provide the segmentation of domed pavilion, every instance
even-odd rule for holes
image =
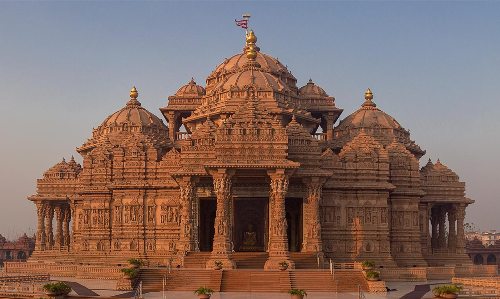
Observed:
[[[471,263],[464,250],[464,220],[466,207],[474,201],[465,197],[465,185],[454,172],[439,161],[419,167],[419,160],[425,153],[396,119],[378,108],[371,89],[366,90],[360,108],[335,125],[343,110],[336,106],[336,100],[311,80],[299,89],[295,77],[279,60],[261,52],[254,32],[249,30],[243,51],[225,60],[207,77],[205,86],[198,85],[193,79],[177,91],[160,110],[167,123],[141,106],[138,92],[134,86],[123,108],[107,117],[77,150],[83,159],[82,167],[73,159],[55,164],[37,182],[37,193],[28,198],[36,205],[38,220],[36,247],[31,260],[56,260],[73,262],[118,264],[133,256],[161,265],[172,263],[185,267],[213,267],[214,261],[221,261],[224,269],[254,267],[257,263],[249,263],[243,257],[261,259],[260,269],[277,269],[284,260],[292,267],[303,268],[316,263],[316,258],[330,258],[337,262],[372,260],[382,266],[417,266]]]

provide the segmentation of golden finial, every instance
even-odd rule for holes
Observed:
[[[376,104],[372,101],[373,99],[373,94],[370,88],[369,88],[364,92],[365,101],[362,105],[362,107],[376,107]]]
[[[245,49],[246,51],[246,55],[249,60],[253,61],[256,59],[258,48],[256,45],[257,38],[254,33],[253,30],[250,30],[246,35],[246,45]]]
[[[130,91],[130,98],[133,99],[137,99],[138,95],[138,92],[135,86],[133,86],[133,87]]]

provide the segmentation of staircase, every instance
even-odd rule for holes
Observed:
[[[223,271],[222,279],[221,292],[286,292],[291,289],[290,279],[288,271],[283,271],[241,270],[230,270],[226,271]]]
[[[193,291],[201,286],[211,288],[216,291],[219,291],[221,283],[222,271],[197,269],[188,269],[190,270],[178,269],[172,270],[169,275],[165,269],[143,268],[140,272],[139,279],[143,284],[143,289],[145,292],[160,291],[162,290],[163,278],[166,274],[167,280],[165,289],[171,291]]]
[[[290,255],[291,260],[295,262],[295,268],[298,269],[318,269],[317,258],[315,253],[291,252]],[[324,268],[322,264],[320,262],[320,268]]]
[[[184,268],[191,269],[204,269],[206,268],[206,264],[210,257],[211,256],[211,252],[189,252],[184,258]]]
[[[353,292],[358,290],[358,284],[363,292],[368,292],[369,289],[368,284],[361,270],[335,270],[334,275],[335,282],[337,290],[337,292]]]
[[[290,279],[292,288],[299,289],[303,289],[312,292],[336,292],[337,288],[330,271],[308,270],[302,271],[290,271]]]
[[[236,252],[232,254],[232,258],[236,263],[238,269],[264,269],[264,265],[268,257],[268,253],[264,252]]]

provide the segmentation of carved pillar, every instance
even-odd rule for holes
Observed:
[[[440,206],[439,209],[438,221],[439,225],[438,245],[438,247],[442,249],[445,248],[446,248],[446,234],[445,229],[446,211],[444,207],[445,206]]]
[[[168,111],[167,117],[169,132],[169,136],[172,143],[175,142],[176,138],[176,130],[177,132],[176,125],[176,119],[175,112],[171,111],[169,113]]]
[[[59,250],[60,250],[63,243],[63,235],[62,231],[63,225],[63,211],[62,206],[58,204],[54,206],[54,210],[56,218],[56,231],[54,243],[54,249]]]
[[[180,188],[181,215],[180,224],[180,232],[179,249],[184,252],[195,251],[199,251],[198,244],[197,233],[193,232],[199,228],[194,225],[193,212],[193,203],[196,197],[196,190],[195,190],[197,179],[194,177],[188,176],[176,178]]]
[[[315,177],[317,178],[309,178],[304,180],[307,190],[306,196],[304,200],[304,207],[303,209],[304,213],[303,217],[304,221],[302,252],[322,252],[322,247],[320,213],[320,202],[322,194],[322,187],[325,181],[324,179]]]
[[[431,224],[432,228],[431,241],[431,246],[432,250],[437,249],[438,247],[438,232],[439,214],[439,210],[436,206],[431,209]]]
[[[216,169],[218,170],[209,171],[213,178],[214,192],[215,192],[217,204],[216,209],[216,214],[214,226],[215,234],[214,232],[213,248],[210,260],[208,260],[206,266],[210,269],[214,267],[214,261],[222,261],[224,269],[236,268],[235,262],[231,260],[230,255],[232,251],[230,228],[230,209],[231,191],[232,183],[231,178],[234,172],[226,169]]]
[[[69,251],[70,241],[70,229],[71,213],[69,205],[65,205],[63,211],[63,220],[64,224],[63,229],[63,241],[62,245],[66,247]]]
[[[456,248],[456,231],[455,227],[456,217],[456,211],[454,206],[453,206],[448,209],[449,233],[448,236],[448,247],[450,251],[454,252]]]
[[[47,204],[45,212],[45,223],[46,221],[45,230],[46,240],[45,245],[45,249],[48,250],[52,249],[53,243],[53,228],[52,224],[54,213],[54,208],[52,204],[48,203]]]
[[[465,236],[464,231],[465,209],[465,204],[461,204],[456,207],[457,228],[456,245],[456,252],[459,253],[465,253]]]
[[[333,140],[333,131],[334,121],[334,117],[333,113],[328,113],[327,117],[326,118],[327,127],[326,134],[326,138],[328,142],[332,142]]]
[[[284,169],[277,169],[277,170],[267,172],[271,179],[270,190],[270,203],[271,215],[269,229],[269,257],[265,264],[265,269],[279,269],[279,263],[285,261],[288,263],[290,268],[294,268],[294,264],[290,259],[287,234],[287,224],[285,206],[285,198],[288,188],[289,178]]]
[[[42,201],[36,201],[35,204],[36,204],[37,212],[37,231],[35,247],[36,250],[39,251],[45,250],[46,239],[45,230],[45,220],[44,222],[45,217],[46,203]]]

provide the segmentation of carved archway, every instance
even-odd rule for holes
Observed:
[[[495,255],[493,254],[489,254],[487,258],[487,262],[485,262],[489,265],[495,265],[497,264],[497,260]]]
[[[474,264],[478,265],[482,265],[484,262],[483,258],[481,254],[477,254],[476,256],[475,254],[474,260]]]

